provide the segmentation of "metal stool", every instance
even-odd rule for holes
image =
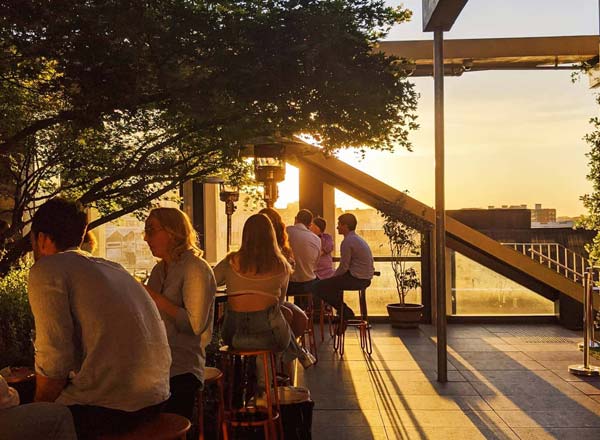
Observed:
[[[372,353],[372,343],[370,331],[371,326],[368,321],[368,317],[366,299],[366,288],[358,289],[359,295],[360,317],[356,317],[347,321],[347,326],[357,327],[359,330],[360,344],[362,350],[370,356]],[[346,329],[340,333],[335,329],[333,345],[335,351],[339,353],[340,357],[343,357],[344,351]],[[342,292],[341,305],[338,326],[343,325],[344,319],[344,311],[343,302],[344,292]]]
[[[306,299],[306,304],[303,310],[306,314],[308,319],[308,323],[307,327],[304,332],[300,337],[300,342],[302,347],[308,350],[315,358],[315,366],[318,362],[318,352],[315,335],[314,328],[314,307],[313,296],[310,292],[305,294],[298,294],[294,295],[294,298],[298,298],[298,297]],[[308,344],[306,343],[308,338]]]
[[[166,413],[162,413],[157,417],[142,424],[132,431],[126,433],[100,436],[97,440],[185,440],[187,431],[191,428],[191,422],[186,418],[176,414]]]
[[[204,388],[209,385],[216,383],[218,388],[218,393],[217,428],[217,435],[220,428],[222,432],[222,439],[227,440],[228,438],[227,426],[224,419],[224,376],[220,369],[210,367],[206,367],[204,371]],[[203,401],[204,395],[203,390],[199,390],[197,394],[197,402],[199,421],[199,440],[204,440],[204,420]]]
[[[235,350],[226,346],[219,349],[226,355],[224,371],[227,378],[226,382],[228,387],[225,408],[225,423],[232,428],[242,428],[263,427],[265,439],[283,439],[283,428],[280,414],[279,395],[276,378],[275,357],[273,351],[263,350]],[[254,358],[263,363],[265,379],[266,407],[257,405],[255,395],[253,401],[247,398],[250,393],[246,386],[248,383],[239,384],[238,389],[242,391],[242,398],[241,407],[234,409],[233,396],[235,377],[235,358],[241,359],[242,365],[242,369],[247,366],[248,358]]]
[[[320,310],[320,328],[321,342],[324,342],[324,326],[325,318],[327,316],[329,333],[330,337],[334,337],[334,329],[332,320],[333,318],[333,312],[331,306],[326,303],[321,299]]]

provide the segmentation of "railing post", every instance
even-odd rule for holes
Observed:
[[[598,280],[599,267],[588,267],[585,272],[584,277],[584,301],[583,305],[584,309],[584,332],[583,351],[584,363],[577,365],[570,365],[567,370],[574,375],[583,376],[600,376],[600,367],[590,366],[590,343],[593,343],[593,327],[594,323],[593,316],[593,292],[596,290],[595,285]]]

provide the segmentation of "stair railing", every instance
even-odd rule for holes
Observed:
[[[586,261],[584,257],[557,243],[501,243],[527,256],[570,279],[577,283],[584,284],[584,273]]]

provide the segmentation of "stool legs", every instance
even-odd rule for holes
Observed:
[[[213,380],[217,384],[218,390],[217,415],[217,438],[224,440],[228,440],[228,434],[227,425],[225,421],[224,412],[225,393],[224,392],[224,376],[222,375]],[[203,405],[204,393],[201,389],[197,394],[197,402],[199,421],[199,440],[205,440],[204,429],[204,410]],[[219,437],[219,429],[221,432],[221,436]],[[208,382],[205,382],[205,388]]]
[[[225,413],[226,425],[233,427],[262,427],[264,431],[265,440],[283,439],[283,427],[281,419],[278,389],[276,375],[276,364],[274,352],[259,350],[255,351],[229,350],[226,362],[226,370],[228,374],[228,388],[227,405]],[[265,407],[258,405],[258,393],[255,392],[254,405],[243,399],[241,408],[233,407],[234,370],[236,357],[242,358],[246,363],[251,359],[261,363],[263,367],[261,372],[264,376],[265,392]],[[259,420],[255,418],[257,414],[262,414],[264,418]],[[244,387],[245,383],[239,386]]]
[[[372,353],[372,341],[370,331],[370,325],[368,321],[368,316],[366,300],[366,289],[360,289],[359,292],[360,318],[352,319],[348,321],[348,326],[358,327],[360,344],[361,349],[370,356]],[[333,342],[334,351],[342,357],[344,356],[345,331],[340,334],[336,329]],[[342,294],[339,317],[339,325],[343,325],[344,317],[344,294],[342,291]]]
[[[342,291],[341,301],[341,305],[339,309],[339,317],[338,328],[334,329],[333,341],[333,345],[334,351],[338,353],[342,358],[344,353],[345,334],[346,330],[339,332],[339,326],[343,325],[344,319],[344,296]]]
[[[328,328],[330,337],[334,337],[334,330],[332,322],[332,310],[330,306],[324,302],[326,301],[321,300],[320,313],[320,328],[321,342],[324,342],[324,327],[325,317],[327,317],[328,323]]]
[[[308,324],[306,329],[301,337],[301,343],[302,347],[308,350],[315,358],[315,366],[318,362],[318,351],[314,331],[314,306],[312,294],[307,294],[307,306],[305,312],[308,318]],[[308,344],[306,343],[306,339],[308,339]]]
[[[366,289],[361,289],[359,292],[359,299],[361,318],[360,333],[361,349],[369,355],[373,354],[372,353],[372,343],[370,329],[371,327],[368,321],[368,317],[366,297]]]

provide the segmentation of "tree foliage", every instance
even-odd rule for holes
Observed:
[[[220,173],[243,176],[246,168],[239,156],[240,148],[250,139],[275,133],[288,137],[309,132],[330,150],[353,146],[381,149],[409,148],[408,130],[415,127],[416,93],[397,66],[397,60],[374,50],[377,42],[393,25],[411,18],[409,10],[388,7],[379,0],[230,0],[210,1],[188,0],[64,0],[56,3],[33,0],[4,0],[0,5],[0,159],[2,163],[2,196],[14,199],[10,229],[3,237],[10,245],[0,265],[4,271],[27,246],[21,234],[28,222],[28,210],[54,194],[66,194],[98,209],[102,216],[98,224],[148,205],[151,200],[189,179]]]
[[[586,135],[583,139],[588,143],[590,150],[586,155],[589,160],[588,164],[589,170],[586,177],[592,184],[592,192],[581,197],[584,206],[589,213],[580,220],[580,225],[591,230],[600,231],[600,118],[593,118],[589,121],[593,127],[593,131]],[[592,243],[585,247],[589,254],[589,260],[591,264],[597,265],[600,261],[600,234],[597,234]],[[598,102],[600,105],[600,97],[597,97]]]

